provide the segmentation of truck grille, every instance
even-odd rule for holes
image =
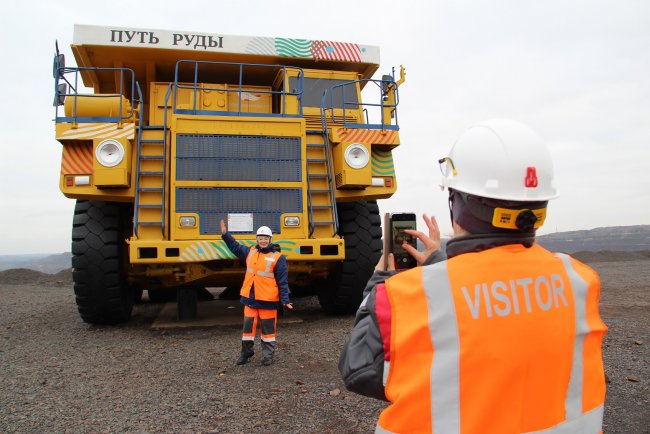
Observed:
[[[191,181],[261,181],[292,182],[301,180],[301,147],[300,138],[293,137],[218,135],[177,134],[176,139],[176,155],[177,179]]]
[[[254,230],[263,225],[269,226],[274,233],[280,232],[280,216],[284,213],[299,213],[303,210],[301,189],[275,188],[203,188],[181,187],[176,189],[176,213],[188,212],[200,214],[200,233],[206,235],[220,233],[220,219],[227,220],[227,213],[252,213]]]

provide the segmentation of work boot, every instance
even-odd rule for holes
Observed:
[[[263,354],[262,365],[267,366],[271,365],[273,363],[273,359],[276,343],[275,341],[267,342],[263,341],[261,342],[262,350]]]
[[[241,354],[236,363],[238,365],[243,365],[247,363],[249,359],[254,355],[254,342],[251,340],[242,340],[242,347]]]

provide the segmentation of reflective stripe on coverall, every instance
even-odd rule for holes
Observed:
[[[256,300],[269,301],[279,301],[279,289],[274,275],[274,271],[277,260],[281,253],[275,252],[262,253],[254,247],[250,249],[246,261],[247,268],[245,278],[240,293],[241,296],[251,298],[250,291],[254,286],[254,297]]]
[[[551,253],[537,245],[527,248],[517,243],[474,253],[462,254],[446,261],[400,273],[385,281],[391,316],[390,358],[385,367],[385,395],[392,404],[381,413],[376,429],[377,433],[537,433],[542,434],[601,433],[605,393],[604,370],[601,351],[602,341],[606,328],[598,313],[600,284],[597,274],[590,268],[566,255]]]
[[[260,324],[260,335],[262,342],[275,342],[276,338],[277,310],[275,309],[262,309],[252,308],[248,306],[244,306],[244,322],[243,327],[242,340],[254,341],[258,322],[259,319]]]

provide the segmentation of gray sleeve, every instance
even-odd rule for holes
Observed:
[[[354,327],[341,353],[338,367],[347,389],[358,394],[382,400],[386,400],[383,383],[384,367],[384,353],[383,344],[375,312],[375,290],[369,290],[369,294],[362,303],[357,312]]]
[[[447,259],[446,250],[446,242],[445,240],[442,244],[440,249],[432,253],[425,261],[422,265],[424,266],[434,264],[443,261]]]
[[[394,271],[379,271],[375,270],[373,274],[370,278],[365,288],[363,293],[363,297],[366,298],[375,287],[379,283],[383,282],[393,275],[397,274],[397,272],[393,270]]]

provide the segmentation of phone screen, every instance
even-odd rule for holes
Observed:
[[[395,258],[396,269],[405,269],[415,267],[417,264],[416,260],[401,246],[405,243],[410,244],[413,248],[417,248],[416,237],[406,233],[405,229],[416,230],[415,214],[411,213],[400,213],[391,215],[391,250]]]

